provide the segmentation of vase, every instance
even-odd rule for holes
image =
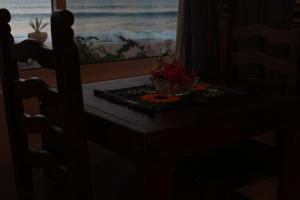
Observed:
[[[194,85],[197,81],[198,79],[196,78],[191,80],[191,81],[184,83],[170,83],[168,80],[156,78],[157,79],[153,79],[153,83],[155,88],[157,92],[161,94],[174,95],[178,96],[181,95],[186,95],[190,93]]]
[[[48,36],[47,32],[31,32],[33,33],[28,33],[28,38],[37,40],[38,42],[42,44],[47,40]]]

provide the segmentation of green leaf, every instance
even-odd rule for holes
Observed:
[[[49,23],[43,23],[43,20],[38,18],[39,17],[35,17],[34,20],[33,18],[29,24],[34,30],[35,32],[39,32],[46,27]]]

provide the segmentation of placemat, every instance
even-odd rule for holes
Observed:
[[[130,108],[146,112],[156,112],[165,111],[189,104],[214,101],[223,99],[227,96],[239,96],[248,94],[245,91],[235,90],[225,87],[208,84],[203,82],[199,82],[194,86],[192,90],[188,95],[178,96],[174,96],[159,94],[156,91],[153,85],[146,85],[122,89],[110,90],[102,91],[95,88],[94,91],[94,95],[98,97],[107,99],[116,103],[128,106]]]

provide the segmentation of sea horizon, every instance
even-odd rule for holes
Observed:
[[[177,15],[177,0],[96,0],[89,0],[81,1],[71,0],[67,1],[68,9],[74,13],[75,19],[75,23],[73,27],[76,36],[81,36],[85,37],[92,36],[98,37],[100,41],[107,42],[118,42],[120,36],[130,39],[147,41],[152,40],[174,40],[176,37]],[[46,23],[50,21],[51,11],[51,2],[48,0],[0,0],[1,5],[8,8],[12,14],[12,18],[11,25],[13,34],[17,40],[21,40],[27,38],[27,33],[34,31],[28,24],[33,18],[37,17],[41,19]],[[50,27],[48,26],[43,30],[50,33]]]

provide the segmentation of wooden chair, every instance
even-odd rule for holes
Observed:
[[[224,0],[222,8],[222,18],[220,22],[220,78],[222,82],[230,86],[250,90],[257,96],[270,94],[270,102],[272,102],[272,95],[277,95],[291,97],[299,92],[299,56],[300,38],[299,9],[295,9],[293,24],[291,30],[280,30],[272,28],[262,24],[256,24],[245,27],[239,27],[234,24],[234,17],[235,5],[234,0]],[[194,193],[198,191],[198,199],[216,199],[229,197],[225,199],[235,199],[235,197],[230,195],[232,191],[246,185],[269,177],[278,175],[282,169],[282,152],[286,148],[282,144],[282,140],[281,130],[274,130],[276,141],[274,145],[269,145],[256,140],[245,141],[216,150],[207,154],[185,159],[179,162],[176,169],[179,178],[182,182],[191,184],[187,187],[188,191]],[[254,38],[259,38],[263,41],[283,45],[285,50],[288,49],[288,56],[284,58],[278,58],[269,55],[259,49],[248,49],[244,46],[241,47],[238,42],[245,40],[250,40]],[[262,76],[247,76],[243,66],[254,67],[261,68]],[[282,74],[280,79],[273,80],[268,77],[268,73],[275,73]]]
[[[221,20],[220,27],[222,33],[220,36],[220,78],[227,83],[231,83],[240,85],[244,84],[251,87],[260,86],[255,90],[260,90],[266,88],[267,90],[272,89],[273,93],[275,88],[279,92],[294,94],[297,92],[298,86],[299,63],[298,59],[299,43],[299,9],[294,9],[294,17],[291,30],[276,29],[262,24],[255,24],[248,26],[237,26],[234,21],[234,14],[236,10],[235,6],[236,4],[234,0],[225,0],[223,3],[223,16]],[[252,77],[242,72],[245,70],[245,66],[252,68],[259,68],[261,74],[252,74]],[[282,74],[282,80],[272,80],[267,76],[271,73]],[[272,44],[274,47],[271,52],[262,47],[266,46],[266,44]],[[248,43],[243,45],[243,41]],[[276,55],[272,55],[274,51]],[[279,49],[279,52],[274,50]],[[272,53],[271,55],[267,53]]]
[[[83,100],[81,86],[80,70],[77,47],[73,41],[73,30],[71,29],[74,19],[72,13],[66,10],[53,13],[51,19],[51,28],[53,51],[34,40],[26,40],[18,44],[14,44],[14,39],[10,32],[11,30],[9,23],[11,19],[9,11],[5,9],[0,9],[0,66],[2,83],[4,95],[7,122],[13,159],[16,186],[18,199],[23,200],[34,199],[34,190],[32,172],[32,168],[42,168],[52,171],[54,170],[65,175],[67,182],[68,199],[76,200],[91,199],[91,193],[87,144],[87,137],[85,133],[83,107]],[[40,78],[21,79],[17,62],[25,61],[29,58],[34,59],[43,67],[55,71],[57,83],[57,91],[51,90],[49,86]],[[63,163],[48,151],[44,149],[40,150],[35,150],[30,147],[28,136],[36,134],[49,135],[60,135],[62,139],[63,149]],[[33,97],[38,99],[43,107],[52,106],[50,109],[60,109],[61,113],[59,124],[55,124],[53,119],[46,115],[41,114],[35,116],[31,116],[24,111],[23,99],[28,99]]]

